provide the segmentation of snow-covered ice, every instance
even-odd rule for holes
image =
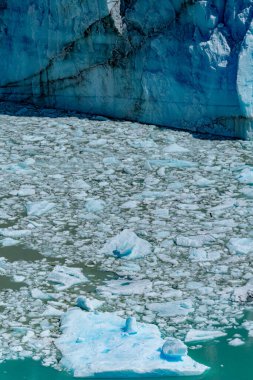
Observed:
[[[167,343],[162,339],[159,329],[155,325],[143,323],[138,323],[138,330],[136,334],[128,334],[125,330],[125,320],[113,313],[88,313],[84,312],[79,309],[71,309],[62,316],[61,325],[62,336],[56,341],[56,345],[62,354],[61,365],[68,370],[76,377],[89,377],[98,376],[102,377],[151,376],[174,376],[200,375],[208,368],[196,362],[186,355],[186,351],[183,344],[173,342]],[[175,353],[180,355],[176,359],[169,360],[170,352],[173,357]],[[166,353],[166,359],[163,353]]]

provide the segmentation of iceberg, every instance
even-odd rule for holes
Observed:
[[[192,360],[188,355],[183,343],[171,340],[166,342],[161,337],[160,331],[156,325],[144,323],[136,323],[137,330],[134,334],[126,332],[126,321],[114,313],[88,313],[76,308],[71,308],[61,318],[61,329],[62,335],[55,341],[56,347],[60,350],[62,357],[60,362],[63,367],[76,377],[108,377],[149,376],[187,376],[200,375],[206,371],[207,367]]]
[[[97,120],[105,120],[101,116],[129,120],[221,135],[248,138],[252,137],[253,99],[252,94],[252,61],[253,41],[252,0],[208,0],[204,1],[182,0],[170,0],[159,2],[155,0],[71,0],[67,1],[43,0],[33,4],[30,0],[23,0],[18,6],[14,0],[5,0],[1,2],[0,56],[5,57],[0,63],[0,100],[25,101],[49,107],[80,111],[91,114],[101,115]],[[88,143],[93,149],[106,143],[106,139],[101,138]]]
[[[71,268],[64,266],[57,265],[49,275],[48,274],[47,280],[53,283],[56,289],[57,290],[62,291],[60,290],[65,290],[75,285],[78,285],[82,283],[86,283],[88,280],[83,274],[81,269],[77,268]]]
[[[79,296],[76,301],[76,306],[82,309],[83,310],[89,311],[93,311],[97,309],[103,305],[104,303],[104,301],[102,301],[95,299],[91,299],[83,296]]]
[[[106,243],[102,249],[102,253],[108,255],[112,255],[117,258],[134,259],[141,258],[151,253],[151,244],[145,240],[140,238],[131,230],[126,229],[114,237],[107,243]]]

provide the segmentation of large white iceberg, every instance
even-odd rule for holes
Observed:
[[[140,258],[147,255],[151,253],[151,244],[145,240],[140,238],[131,230],[126,229],[114,237],[107,243],[106,243],[102,249],[102,252],[107,255],[113,255],[117,258],[135,259]]]
[[[174,348],[180,356],[175,360],[169,360],[164,357],[162,350],[165,342],[161,337],[158,327],[152,324],[140,323],[135,324],[137,330],[130,334],[126,330],[126,321],[120,317],[113,313],[88,313],[78,309],[74,308],[67,311],[61,318],[61,326],[62,336],[55,342],[57,347],[62,353],[61,365],[72,373],[76,377],[113,377],[144,376],[152,376],[201,375],[207,368],[207,367],[192,360],[186,353],[182,346],[175,345],[174,341],[171,342],[171,348],[165,346],[166,352],[173,354]]]

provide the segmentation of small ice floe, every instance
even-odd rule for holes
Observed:
[[[181,146],[176,143],[175,143],[173,144],[172,144],[164,148],[163,151],[165,153],[185,153],[189,152],[189,149],[185,148]]]
[[[46,309],[42,314],[42,316],[47,317],[60,317],[63,313],[64,312],[60,310],[55,308],[52,306],[48,305]]]
[[[156,168],[163,167],[176,168],[181,169],[194,168],[198,166],[198,164],[194,162],[182,160],[172,159],[155,159],[151,160],[147,160],[146,165],[149,165],[152,169],[152,167]]]
[[[55,288],[58,290],[64,290],[76,285],[87,282],[88,280],[83,274],[81,269],[79,268],[72,268],[64,266],[61,266],[57,265],[52,272],[48,275],[47,280],[55,284]]]
[[[137,139],[136,138],[134,139],[128,140],[128,144],[132,147],[136,149],[141,148],[143,149],[148,148],[153,148],[157,146],[157,145],[154,141],[150,139],[145,140]]]
[[[195,185],[201,188],[209,187],[210,186],[214,184],[214,181],[208,179],[203,177],[198,177],[196,180]]]
[[[209,252],[204,250],[205,249],[197,248],[190,248],[189,252],[189,256],[190,260],[199,262],[202,261],[214,261],[219,260],[221,255],[220,254],[218,251],[213,251]]]
[[[239,302],[243,302],[252,301],[253,299],[253,278],[251,279],[250,279],[246,285],[236,288],[234,290],[231,296],[231,300],[234,301]]]
[[[27,215],[30,216],[42,216],[42,215],[47,213],[51,210],[56,206],[55,203],[49,202],[44,200],[44,201],[35,202],[31,202],[27,203],[26,207]]]
[[[125,209],[132,209],[137,207],[138,206],[138,202],[134,201],[130,201],[123,203],[120,207],[120,208]]]
[[[246,331],[247,329],[248,335],[248,336],[253,338],[253,321],[245,321],[242,325],[242,326]]]
[[[145,240],[140,238],[131,230],[126,229],[114,237],[107,243],[106,243],[102,249],[102,253],[109,255],[113,255],[117,258],[135,259],[140,258],[147,255],[151,253],[151,244]]]
[[[21,187],[17,192],[17,196],[22,197],[30,196],[35,195],[36,192],[34,188],[33,187],[29,187],[25,186],[26,187]]]
[[[19,244],[19,240],[18,240],[11,238],[5,238],[1,240],[0,239],[0,244],[2,247],[6,247],[15,246]]]
[[[20,238],[25,237],[31,234],[31,231],[26,229],[24,230],[16,230],[12,228],[0,228],[0,236],[8,237],[13,238]]]
[[[82,309],[82,310],[91,311],[97,310],[99,308],[104,304],[104,301],[102,301],[95,299],[91,299],[84,296],[79,296],[76,301],[76,306]]]
[[[89,213],[99,213],[103,211],[105,206],[105,202],[99,199],[95,199],[91,198],[86,201],[85,208]]]
[[[145,323],[137,323],[134,318],[129,319],[126,321],[114,313],[88,313],[76,308],[72,308],[62,315],[61,322],[61,329],[62,335],[55,341],[56,347],[60,350],[62,357],[60,364],[66,369],[70,371],[76,377],[92,377],[96,376],[103,377],[154,376],[190,376],[199,375],[205,372],[209,368],[192,360],[187,354],[187,349],[182,342],[171,338],[165,341],[161,338],[160,331],[156,325]]]
[[[55,298],[53,294],[46,293],[37,288],[35,288],[31,290],[31,294],[32,298],[37,299],[44,300],[42,301],[54,300]]]
[[[245,187],[241,189],[241,194],[245,197],[251,199],[253,199],[253,188],[251,187]]]
[[[209,235],[204,235],[188,236],[184,236],[178,235],[180,236],[177,236],[175,241],[178,246],[189,247],[195,248],[199,248],[206,244],[208,244],[215,241],[215,238]]]
[[[161,303],[151,303],[147,305],[147,308],[152,311],[156,312],[159,316],[164,317],[185,316],[194,311],[193,304],[191,300],[189,299],[184,299],[186,300],[177,301],[173,301]]]
[[[236,338],[231,340],[227,343],[231,346],[236,347],[244,345],[245,343],[242,339],[238,338]]]
[[[214,339],[226,336],[227,334],[223,332],[219,331],[207,330],[203,330],[191,329],[187,334],[185,340],[186,343],[197,342],[209,341]]]
[[[228,248],[230,253],[232,254],[241,255],[253,254],[253,238],[234,238],[230,239],[227,245],[227,249]]]
[[[90,185],[83,180],[82,179],[78,179],[78,180],[72,182],[71,187],[75,189],[82,190],[88,190],[92,187]]]
[[[245,168],[241,170],[241,171],[236,177],[239,182],[243,184],[253,185],[253,168],[251,167],[245,167]]]
[[[113,280],[109,281],[104,285],[99,286],[97,289],[98,292],[104,295],[112,294],[113,295],[125,295],[140,294],[144,294],[152,290],[152,282],[149,280],[125,280],[120,279],[118,280]]]

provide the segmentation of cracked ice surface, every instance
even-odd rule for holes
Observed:
[[[251,182],[240,178],[251,175],[253,143],[247,142],[196,138],[189,133],[169,130],[135,123],[81,118],[76,114],[64,114],[51,110],[35,110],[28,106],[24,109],[5,104],[1,106],[0,169],[1,167],[0,250],[10,249],[21,256],[19,261],[9,259],[6,253],[0,261],[1,286],[0,297],[0,359],[32,356],[43,360],[43,364],[58,366],[58,354],[53,342],[60,335],[59,318],[70,306],[74,306],[78,296],[105,302],[101,306],[101,312],[114,312],[123,317],[135,315],[138,322],[156,323],[165,337],[171,336],[184,339],[189,330],[217,331],[246,322],[243,318],[243,308],[252,306],[253,261],[252,250],[253,203]],[[152,246],[151,253],[132,260],[103,252],[103,247],[125,230],[130,230]],[[75,283],[72,287],[57,286],[47,279],[57,266],[80,269],[79,274],[70,271],[68,277],[75,280],[75,275],[85,276],[88,281]],[[27,204],[39,205],[41,211],[41,203],[55,205],[47,212],[27,214]],[[32,249],[39,254],[34,261],[28,260],[25,253]],[[177,313],[170,313],[175,304]]]

